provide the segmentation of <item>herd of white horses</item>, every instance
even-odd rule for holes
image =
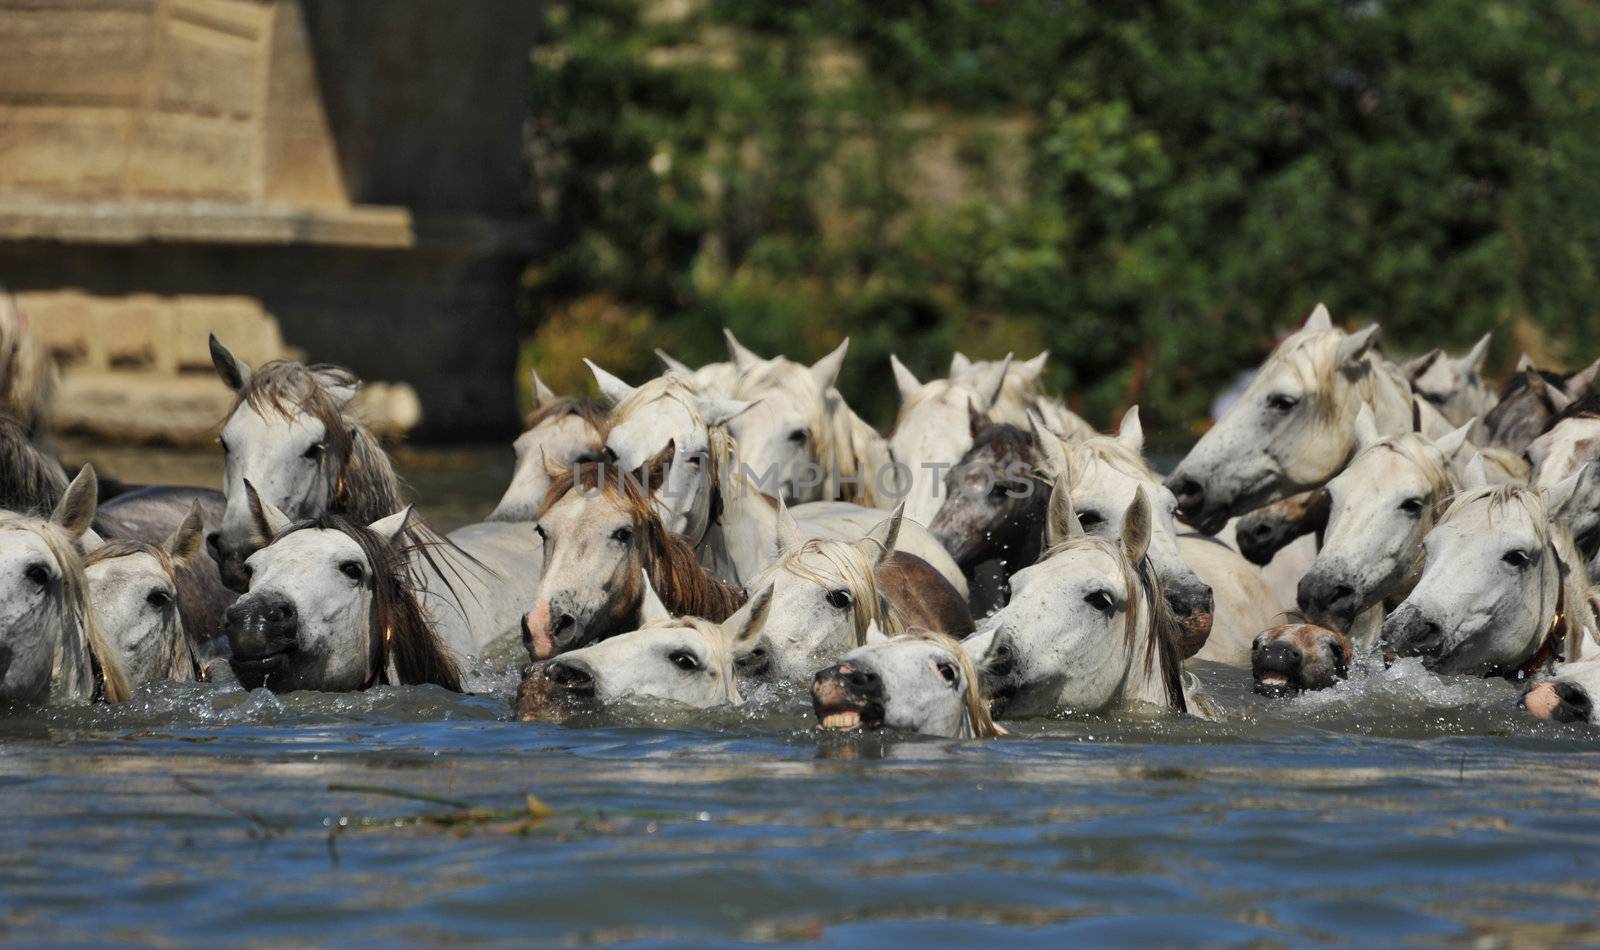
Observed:
[[[1100,434],[1041,387],[1046,353],[1027,361],[953,358],[946,378],[923,380],[892,359],[901,411],[887,438],[854,414],[835,387],[849,340],[813,364],[754,354],[728,333],[729,360],[693,369],[662,353],[663,374],[633,386],[589,362],[601,399],[557,396],[534,376],[537,407],[518,440],[512,482],[486,520],[440,536],[414,515],[386,451],[348,410],[361,380],[337,367],[281,361],[252,368],[212,338],[216,372],[237,397],[217,439],[225,460],[224,489],[101,484],[87,464],[71,480],[40,440],[25,386],[5,390],[14,413],[0,433],[0,701],[19,705],[122,700],[160,680],[235,679],[247,689],[342,691],[425,683],[460,691],[520,668],[514,716],[545,721],[606,707],[736,705],[760,683],[806,686],[819,728],[992,738],[1006,719],[1077,713],[1224,716],[1185,664],[1234,666],[1267,696],[1326,688],[1397,658],[1419,657],[1417,675],[1496,676],[1520,682],[1520,706],[1539,718],[1600,723],[1600,596],[1589,585],[1600,563],[1600,406],[1593,367],[1563,374],[1524,363],[1498,388],[1482,377],[1487,338],[1459,359],[1437,351],[1397,364],[1379,351],[1377,326],[1345,333],[1321,307],[1275,350],[1169,477],[1147,465],[1138,407],[1128,410],[1115,434]]]

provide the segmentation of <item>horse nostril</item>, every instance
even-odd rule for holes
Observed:
[[[1200,505],[1204,498],[1204,490],[1202,484],[1190,477],[1181,477],[1171,480],[1168,486],[1176,497],[1181,507],[1188,508]]]
[[[555,634],[560,634],[575,626],[577,620],[571,614],[565,613],[561,613],[555,620],[551,628]]]
[[[588,671],[567,663],[553,662],[546,667],[546,676],[551,682],[568,690],[579,691],[593,688],[593,676]]]
[[[1566,682],[1557,682],[1554,686],[1555,691],[1564,706],[1569,708],[1576,718],[1588,719],[1592,711],[1592,702],[1586,691],[1574,684]]]
[[[1265,540],[1271,536],[1273,529],[1271,525],[1264,523],[1254,526],[1253,533],[1256,538]]]
[[[878,687],[881,682],[880,676],[875,673],[857,668],[849,671],[846,677],[847,682],[854,688],[858,690],[872,690]]]
[[[294,606],[286,601],[276,601],[263,612],[264,619],[273,623],[286,623],[295,619],[296,613]]]

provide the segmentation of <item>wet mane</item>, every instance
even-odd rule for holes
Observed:
[[[585,498],[600,494],[628,515],[635,528],[634,551],[667,611],[676,617],[691,616],[721,623],[745,601],[741,591],[706,572],[693,546],[685,537],[668,531],[660,519],[648,487],[639,478],[602,463],[585,462],[554,475],[542,509],[546,511],[576,488]],[[629,580],[613,600],[618,611],[635,612],[644,592],[638,570],[628,572]],[[626,622],[621,616],[612,618],[618,623]]]
[[[894,639],[926,642],[934,645],[953,658],[961,672],[963,679],[962,705],[967,724],[974,738],[993,738],[1008,735],[1007,731],[994,722],[991,714],[989,701],[982,696],[977,669],[974,661],[955,638],[943,633],[920,627],[913,627]]]
[[[811,539],[787,550],[763,572],[751,588],[758,589],[777,572],[783,571],[828,589],[840,584],[850,592],[853,604],[854,635],[853,648],[866,645],[868,628],[875,623],[886,636],[894,637],[905,633],[906,627],[897,609],[880,591],[875,567],[856,542]],[[805,563],[805,559],[812,556],[820,558],[827,567],[819,568]]]
[[[1181,630],[1170,610],[1159,581],[1146,557],[1137,565],[1130,564],[1120,544],[1092,535],[1075,535],[1052,546],[1040,555],[1039,562],[1066,551],[1083,548],[1095,549],[1107,555],[1118,565],[1123,577],[1127,604],[1137,603],[1143,598],[1143,611],[1124,610],[1124,642],[1131,651],[1137,643],[1141,618],[1147,618],[1148,635],[1143,660],[1144,674],[1159,673],[1169,707],[1182,712],[1189,712],[1182,685]]]
[[[27,428],[18,418],[0,411],[0,509],[47,516],[59,502],[68,485],[68,479],[59,462],[47,455],[31,441]]]
[[[312,529],[339,531],[357,544],[371,568],[372,609],[368,636],[372,640],[373,676],[399,680],[389,685],[434,684],[455,692],[462,692],[461,675],[456,663],[432,627],[420,603],[417,583],[410,565],[410,553],[428,543],[408,539],[409,530],[390,542],[368,528],[336,514],[326,514],[289,526],[274,541],[298,531]]]
[[[401,483],[386,452],[364,424],[344,412],[344,406],[330,393],[328,386],[358,388],[361,380],[346,368],[322,364],[308,366],[294,361],[276,360],[255,369],[236,398],[228,417],[245,403],[258,414],[275,413],[288,420],[302,414],[313,416],[325,425],[326,449],[318,466],[328,486],[329,512],[347,517],[356,524],[368,524],[401,509],[405,504]]]
[[[102,693],[106,702],[115,703],[128,700],[130,690],[118,655],[104,635],[90,601],[84,561],[73,542],[61,527],[52,522],[13,512],[0,512],[0,529],[15,529],[28,531],[40,537],[61,570],[62,576],[58,597],[64,625],[57,651],[56,669],[49,687],[52,696],[61,688],[71,688],[86,698]]]

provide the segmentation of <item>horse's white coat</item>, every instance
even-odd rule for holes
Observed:
[[[901,399],[901,408],[889,444],[895,463],[900,466],[898,486],[908,519],[923,525],[930,523],[942,503],[945,474],[962,458],[971,446],[968,411],[988,412],[999,395],[1010,363],[1009,357],[993,365],[970,386],[938,378],[922,384],[894,355],[890,358]]]

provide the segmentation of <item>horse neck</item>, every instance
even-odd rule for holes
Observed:
[[[772,509],[755,484],[732,464],[716,474],[721,511],[720,518],[706,533],[698,546],[702,564],[723,566],[718,575],[726,576],[725,571],[734,575],[729,580],[737,586],[746,587],[764,568],[776,546],[776,527]]]
[[[1366,374],[1352,384],[1354,398],[1349,404],[1352,411],[1348,417],[1353,420],[1362,403],[1370,407],[1380,435],[1385,437],[1402,435],[1413,431],[1413,391],[1411,385],[1399,368],[1388,361],[1375,357],[1368,357]]]

